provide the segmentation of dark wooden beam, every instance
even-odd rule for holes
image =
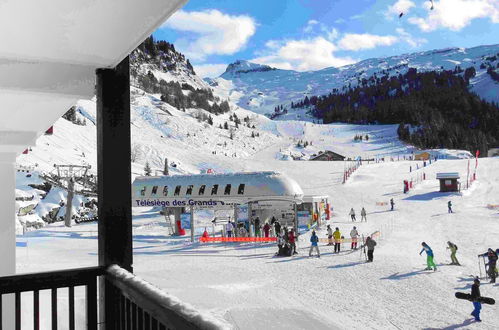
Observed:
[[[108,266],[112,264],[117,264],[132,273],[132,226],[131,203],[131,159],[130,106],[130,83],[129,60],[127,56],[115,69],[100,69],[96,70],[97,82],[97,144],[98,200],[98,249],[100,266]],[[100,322],[105,324],[105,329],[114,329],[119,315],[117,308],[120,296],[119,292],[107,279],[100,279]]]
[[[97,69],[97,138],[98,192],[98,238],[99,266],[106,266],[116,264],[132,272],[132,235],[131,212],[131,176],[130,89],[129,58],[127,57],[115,69]]]

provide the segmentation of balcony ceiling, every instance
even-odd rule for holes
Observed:
[[[50,0],[0,0],[0,155],[0,162],[10,155],[14,155],[21,152],[49,127],[79,99],[93,97],[95,84],[95,69],[100,68],[111,68],[115,66],[188,0]]]

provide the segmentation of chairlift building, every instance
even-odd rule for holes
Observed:
[[[193,213],[195,209],[204,208],[210,208],[216,210],[232,208],[234,212],[233,220],[237,221],[237,206],[244,204],[248,205],[248,219],[259,217],[262,221],[274,217],[297,230],[297,205],[302,203],[304,196],[302,189],[296,181],[281,173],[270,171],[266,172],[253,172],[222,174],[209,174],[162,176],[153,177],[149,176],[137,177],[133,184],[133,195],[132,206],[137,207],[161,207],[174,210],[175,222],[179,223],[183,209],[187,209],[191,214],[191,238],[194,239],[193,220]]]

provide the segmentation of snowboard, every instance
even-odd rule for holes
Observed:
[[[493,305],[495,304],[495,300],[493,298],[485,297],[480,297],[478,300],[480,303]],[[467,293],[461,292],[456,292],[455,295],[456,298],[461,299],[467,300],[471,301],[471,295]]]

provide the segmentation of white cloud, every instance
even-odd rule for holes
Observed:
[[[209,55],[214,54],[223,55],[234,54],[243,48],[247,43],[249,39],[256,31],[256,22],[252,17],[245,15],[236,16],[225,14],[217,10],[213,9],[211,10],[186,12],[181,10],[175,13],[162,27],[192,33],[193,37],[189,38],[180,38],[175,41],[175,46],[184,53],[192,60],[197,60],[202,61]]]
[[[393,5],[389,6],[386,12],[385,11],[385,16],[389,19],[393,19],[394,15],[395,17],[400,15],[400,13],[404,13],[406,15],[408,14],[411,8],[415,7],[415,3],[413,1],[407,0],[397,0]]]
[[[197,65],[193,65],[195,71],[197,75],[203,78],[208,77],[212,78],[220,76],[226,69],[227,68],[227,64],[199,64]]]
[[[303,71],[316,70],[331,66],[338,67],[356,62],[351,57],[335,57],[334,52],[338,49],[332,42],[323,37],[317,37],[312,39],[276,41],[269,41],[267,44],[267,54],[251,60],[252,62],[269,65],[281,69],[291,69],[299,71]]]
[[[420,38],[412,36],[411,34],[407,32],[402,28],[396,28],[396,31],[399,35],[398,39],[407,43],[410,47],[415,48],[417,48],[428,42],[426,38]]]
[[[314,26],[318,24],[319,22],[315,20],[309,20],[307,23],[307,24],[303,30],[305,33],[309,33],[313,31]]]
[[[398,38],[393,36],[381,36],[369,34],[353,34],[347,33],[339,40],[338,45],[342,50],[347,50],[356,51],[366,49],[370,49],[374,48],[378,46],[389,46],[393,44],[398,41]]]
[[[408,19],[410,23],[418,26],[422,31],[427,32],[433,31],[439,28],[446,28],[454,31],[458,31],[470,24],[472,20],[480,18],[485,18],[489,17],[493,23],[499,23],[499,0],[441,0],[434,2],[434,10],[430,10],[430,6],[429,2],[424,4],[428,15],[424,18],[420,17],[412,17]]]

